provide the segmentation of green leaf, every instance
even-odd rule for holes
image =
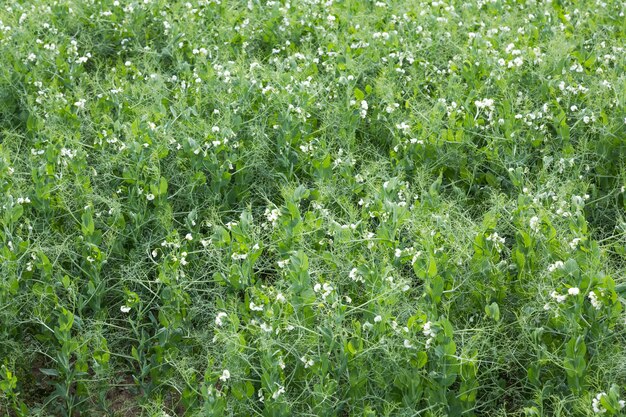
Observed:
[[[138,362],[140,362],[140,357],[138,351],[135,346],[132,346],[131,351],[131,356]]]
[[[18,204],[14,206],[12,211],[11,222],[14,223],[21,217],[24,211],[24,209],[22,205],[20,204]]]
[[[159,195],[165,195],[167,192],[168,188],[168,184],[167,180],[163,177],[160,178],[159,187]]]
[[[428,358],[427,352],[421,351],[417,353],[417,362],[416,366],[418,370],[419,369],[425,366],[427,362]]]
[[[365,95],[363,91],[358,88],[355,87],[354,91],[354,95],[356,99],[356,100],[361,101],[365,98]]]
[[[493,320],[498,321],[500,320],[500,312],[498,304],[494,301],[493,303],[487,306],[485,306],[485,311],[488,317],[492,318]]]
[[[90,211],[88,210],[84,211],[81,217],[82,222],[81,227],[81,228],[83,235],[88,236],[92,235],[95,229],[93,218]]]
[[[443,293],[444,287],[444,279],[440,276],[436,276],[431,279],[430,285],[430,295],[432,300],[436,303],[440,301]]]
[[[294,192],[293,197],[294,201],[299,201],[305,198],[309,198],[310,192],[307,188],[302,185],[299,185]]]
[[[46,368],[39,368],[40,372],[48,376],[58,377],[60,375],[58,370],[54,369]]]
[[[246,388],[244,383],[242,382],[239,382],[232,384],[231,391],[233,395],[236,399],[240,401],[244,399],[245,391],[244,391]]]
[[[438,271],[435,259],[433,255],[430,255],[429,260],[427,273],[429,278],[432,278],[436,276]]]
[[[578,276],[578,274],[580,270],[579,266],[575,259],[570,259],[565,262],[563,266],[563,270],[569,275],[574,277]]]

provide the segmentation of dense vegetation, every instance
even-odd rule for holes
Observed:
[[[17,416],[561,416],[622,415],[626,393],[626,220],[626,4],[619,1],[518,0],[384,1],[354,0],[188,0],[5,0],[0,11],[0,415]]]

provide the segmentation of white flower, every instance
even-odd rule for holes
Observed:
[[[186,240],[191,241],[193,240],[193,237],[191,233],[187,233],[185,237]]]
[[[405,134],[406,134],[410,133],[411,127],[410,125],[405,122],[403,122],[399,124],[396,124],[396,128],[400,130]]]
[[[378,323],[382,321],[382,317],[379,315],[378,315],[374,318],[374,322]]]
[[[431,328],[432,324],[430,321],[429,321],[424,324],[422,331],[425,337],[434,337],[436,334],[436,332]]]
[[[486,108],[493,110],[494,104],[494,100],[492,99],[485,99],[481,100],[477,100],[474,104],[476,105],[477,109]]]
[[[314,364],[314,360],[309,358],[308,360],[306,357],[307,356],[304,356],[300,358],[301,362],[303,363],[305,368],[308,368],[313,366]]]
[[[428,349],[429,349],[432,343],[434,338],[432,337],[431,337],[427,339],[425,344],[425,348]]]
[[[539,227],[540,221],[538,217],[537,216],[533,216],[530,220],[529,224],[532,231],[539,233]]]
[[[150,193],[151,194],[147,194],[146,197],[146,199],[149,201],[151,201],[155,199],[155,195]]]
[[[573,287],[568,289],[568,294],[574,296],[574,295],[578,295],[580,292],[579,288],[575,287]]]
[[[548,266],[548,272],[553,272],[558,269],[562,268],[564,265],[565,264],[561,261],[556,261],[556,262]]]
[[[598,310],[602,307],[602,303],[600,299],[599,301],[598,295],[595,291],[591,291],[588,295],[590,302],[595,309]]]
[[[593,399],[592,404],[593,411],[598,414],[603,414],[607,412],[607,411],[601,403],[601,399],[606,396],[608,395],[602,391],[601,393],[597,394],[595,398]]]
[[[281,394],[285,393],[285,389],[284,386],[280,386],[279,384],[279,389],[272,394],[272,399],[276,400],[277,399],[278,399]]]
[[[263,311],[263,306],[257,306],[255,303],[251,301],[249,304],[249,306],[250,310],[255,311]]]
[[[285,303],[286,301],[286,299],[282,293],[278,293],[276,296],[276,300],[281,303]]]
[[[405,339],[403,344],[405,348],[413,348],[413,346],[408,339]]]
[[[367,111],[369,107],[367,101],[363,100],[360,103],[361,110],[360,114],[362,118],[365,118],[367,114]]]
[[[120,311],[124,313],[128,313],[131,309],[131,307],[123,305],[120,307]]]
[[[364,279],[358,273],[358,272],[357,268],[354,268],[350,271],[349,276],[353,281],[358,282],[364,282]]]
[[[224,369],[222,373],[222,374],[219,379],[224,382],[226,382],[231,376],[229,370],[225,369]]]
[[[551,297],[555,299],[558,303],[562,303],[567,297],[567,295],[561,295],[559,294],[555,291],[554,291],[550,294],[551,296]]]
[[[275,208],[271,210],[268,208],[266,208],[264,214],[266,217],[267,221],[271,223],[273,227],[277,225],[277,221],[280,216],[280,209],[276,208]]]
[[[569,241],[569,245],[572,250],[575,250],[578,246],[582,239],[580,238],[574,238],[570,243]]]
[[[215,324],[218,326],[222,326],[223,324],[223,319],[227,317],[227,313],[223,312],[219,312],[216,316],[215,320]]]

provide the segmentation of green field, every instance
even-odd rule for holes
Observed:
[[[626,416],[626,2],[613,0],[450,0],[446,1],[290,0],[3,0],[0,9],[0,416],[109,417],[239,416],[292,417]]]

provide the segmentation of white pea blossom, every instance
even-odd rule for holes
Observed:
[[[536,216],[534,216],[530,219],[529,223],[531,230],[532,230],[537,233],[539,232],[540,219]]]
[[[358,272],[357,268],[354,268],[350,271],[349,276],[353,281],[358,282],[364,282],[364,281],[363,277],[358,274]]]
[[[570,243],[569,241],[569,245],[572,250],[574,250],[578,247],[579,243],[583,240],[580,238],[574,238]]]
[[[275,208],[271,210],[267,207],[265,210],[264,216],[265,215],[268,222],[272,224],[272,226],[276,226],[277,225],[277,221],[280,216],[280,209],[276,208]]]
[[[275,400],[279,398],[281,394],[285,393],[285,387],[279,385],[279,389],[272,394],[272,399],[274,399]]]
[[[222,326],[223,324],[223,319],[227,317],[227,313],[223,312],[219,312],[216,316],[215,320],[215,324],[218,326]]]
[[[231,376],[229,370],[225,369],[224,369],[222,373],[222,374],[219,379],[224,382],[226,382]]]
[[[130,312],[131,308],[131,307],[124,305],[123,304],[120,308],[120,310],[122,313],[126,313]]]
[[[597,394],[595,398],[594,398],[592,402],[592,406],[594,413],[601,414],[603,414],[607,412],[607,410],[601,403],[602,398],[608,395],[602,391],[601,393]]]
[[[555,291],[554,291],[549,295],[559,303],[561,303],[565,301],[567,297],[567,294],[561,295],[559,294]]]
[[[314,360],[309,358],[306,358],[306,356],[304,356],[300,358],[301,362],[303,363],[305,368],[308,368],[313,366],[314,364]]]
[[[363,100],[360,102],[361,112],[360,111],[361,118],[365,118],[367,115],[367,111],[369,107],[367,101]]]
[[[255,311],[263,311],[264,307],[262,305],[260,306],[256,305],[255,303],[251,301],[249,304],[249,306],[250,310]]]
[[[234,260],[244,260],[246,259],[248,255],[244,253],[236,253],[236,252],[232,254],[231,257]]]
[[[602,307],[602,303],[600,299],[599,300],[598,295],[595,291],[591,291],[588,295],[589,300],[593,307],[597,310],[598,310]]]
[[[561,261],[556,261],[556,262],[548,266],[548,272],[553,272],[558,269],[562,268],[564,265],[565,264]]]
[[[579,294],[580,292],[579,288],[575,287],[573,287],[568,289],[568,294],[574,296]]]
[[[424,324],[422,331],[425,337],[434,337],[436,334],[435,330],[430,326],[432,326],[432,322],[429,321]]]

